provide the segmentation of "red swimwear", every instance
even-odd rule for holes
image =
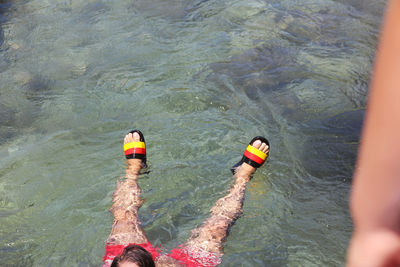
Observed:
[[[170,254],[167,254],[167,256],[177,260],[181,263],[188,267],[212,267],[216,266],[221,263],[221,259],[213,253],[201,250],[193,251],[189,252],[184,248],[182,247],[177,249],[173,249]],[[103,263],[102,267],[107,267],[111,266],[112,261],[117,255],[121,255],[125,247],[132,245],[138,245],[147,250],[151,254],[154,261],[160,256],[161,249],[157,247],[153,247],[151,243],[149,242],[144,244],[139,244],[131,243],[127,245],[113,245],[107,244],[105,248],[105,254],[103,257]]]
[[[221,258],[214,253],[213,253],[199,249],[195,251],[190,251],[190,252],[185,248],[181,246],[181,248],[177,248],[172,250],[170,254],[166,255],[177,260],[181,263],[185,264],[185,266],[190,267],[213,267],[219,265],[221,262]]]

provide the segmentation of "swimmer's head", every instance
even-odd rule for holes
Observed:
[[[152,256],[148,251],[141,247],[136,245],[130,245],[126,247],[121,255],[115,257],[111,265],[111,267],[155,267],[155,264],[152,258]]]

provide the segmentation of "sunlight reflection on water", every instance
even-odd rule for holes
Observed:
[[[151,241],[169,250],[187,240],[191,230],[202,222],[215,201],[225,193],[231,182],[229,167],[238,160],[247,142],[255,135],[266,135],[271,143],[271,158],[268,164],[257,172],[247,191],[244,213],[231,230],[226,243],[222,266],[340,266],[344,264],[345,250],[352,230],[347,200],[365,105],[369,77],[384,4],[384,0],[367,3],[359,0],[257,1],[144,1],[3,1],[0,5],[0,212],[1,263],[7,266],[99,266],[113,219],[108,212],[116,179],[123,174],[122,137],[129,129],[140,128],[146,136],[151,170],[140,182],[146,201],[140,212],[144,227]]]

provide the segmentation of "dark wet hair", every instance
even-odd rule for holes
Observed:
[[[155,267],[155,264],[152,258],[152,255],[146,250],[140,246],[136,245],[130,245],[126,247],[121,255],[115,257],[111,265],[111,267],[118,267],[120,263],[125,262],[130,262],[135,263],[139,265],[139,267]]]

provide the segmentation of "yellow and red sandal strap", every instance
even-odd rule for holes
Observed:
[[[126,159],[141,159],[143,164],[143,165],[147,167],[146,162],[146,146],[144,136],[141,131],[137,130],[133,130],[129,132],[132,133],[138,133],[140,137],[140,141],[131,142],[126,144],[124,144],[124,152]]]
[[[266,144],[270,147],[268,140],[264,137],[260,136],[256,136],[251,140],[244,153],[241,160],[233,166],[232,166],[231,170],[233,174],[235,174],[237,167],[241,166],[244,163],[246,163],[256,168],[257,168],[263,165],[263,164],[267,159],[269,155],[269,152],[265,153],[254,147],[252,145],[256,140],[260,140],[261,142]]]
[[[124,145],[124,152],[126,156],[129,155],[133,154],[134,156],[137,154],[147,155],[146,154],[146,147],[144,142],[131,142]]]
[[[258,168],[260,166],[264,163],[268,156],[267,154],[252,146],[253,145],[248,145],[248,146],[243,155],[249,162],[244,161],[254,167]],[[252,164],[256,165],[257,166],[253,166]]]

